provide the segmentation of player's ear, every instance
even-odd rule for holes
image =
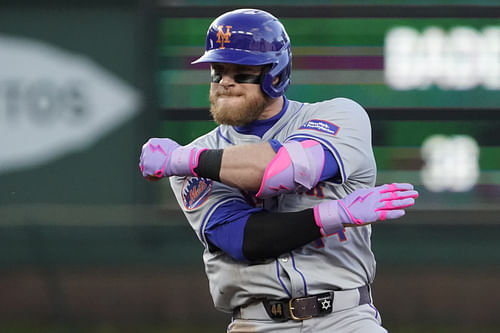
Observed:
[[[271,69],[272,65],[270,64],[266,65],[265,64],[262,68],[261,77],[261,80],[270,69]],[[281,80],[281,75],[277,75],[273,80],[272,85],[274,86],[278,85],[278,84]]]

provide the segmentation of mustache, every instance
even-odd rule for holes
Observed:
[[[232,97],[241,96],[241,93],[230,90],[216,90],[214,94],[216,98],[217,97],[224,96]]]

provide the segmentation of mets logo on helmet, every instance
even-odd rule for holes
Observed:
[[[226,32],[223,31],[223,25],[219,25],[221,26],[218,26],[217,39],[216,43],[217,43],[221,44],[220,49],[224,49],[225,48],[224,43],[230,43],[229,37],[231,36],[230,28],[232,28],[232,26],[226,25]]]

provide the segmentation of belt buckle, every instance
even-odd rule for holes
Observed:
[[[301,317],[295,315],[293,310],[295,309],[293,305],[294,302],[300,300],[300,298],[291,298],[288,303],[288,306],[290,314],[291,319],[298,321],[300,321],[310,319],[313,317],[312,315]]]

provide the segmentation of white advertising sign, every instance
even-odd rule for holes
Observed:
[[[128,120],[140,111],[140,97],[137,91],[87,57],[69,52],[41,42],[27,39],[0,35],[0,173],[41,165],[69,153],[87,148],[115,128]]]

